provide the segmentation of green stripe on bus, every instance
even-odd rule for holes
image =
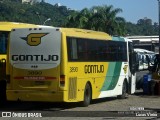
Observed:
[[[118,80],[120,75],[122,62],[110,62],[109,65],[107,73],[107,75],[103,84],[103,86],[101,90],[101,91],[112,90],[114,89],[117,84]]]
[[[112,37],[112,40],[115,41],[125,41],[125,39],[121,37]]]
[[[113,75],[114,75],[112,78],[112,80],[109,87],[108,86],[107,90],[113,90],[117,84],[118,80],[120,76],[121,68],[122,62],[116,62],[116,63]]]
[[[107,87],[108,89],[110,85],[113,78],[112,79],[113,75],[113,72],[115,68],[115,64],[116,66],[115,62],[110,62],[108,67],[108,71],[107,71],[105,80],[102,87],[101,91],[106,91],[107,89]]]

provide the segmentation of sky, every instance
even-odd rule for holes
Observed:
[[[112,5],[114,9],[119,8],[120,8],[124,11],[121,13],[117,14],[117,16],[125,18],[126,21],[128,22],[137,23],[138,20],[146,17],[152,20],[152,22],[158,22],[158,1],[156,0],[45,0],[45,2],[47,2],[53,5],[57,3],[61,3],[60,4],[68,7],[69,8],[76,10],[82,10],[84,8],[90,8],[94,6]]]

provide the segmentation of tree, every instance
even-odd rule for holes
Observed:
[[[43,24],[46,19],[51,18],[51,21],[47,22],[47,25],[55,26],[60,27],[70,27],[87,29],[99,31],[103,31],[108,33],[111,35],[116,35],[123,36],[128,34],[131,35],[158,35],[159,27],[158,23],[154,23],[152,26],[152,20],[148,18],[144,18],[137,21],[137,24],[135,24],[130,22],[126,22],[124,18],[116,16],[122,11],[122,10],[118,8],[114,9],[113,6],[106,6],[108,5],[100,6],[95,6],[89,9],[85,8],[80,11],[77,11],[69,9],[65,6],[58,6],[43,2],[36,4],[32,5],[28,4],[21,4],[21,2],[16,2],[20,0],[3,0],[3,2],[0,2],[0,21],[7,21],[20,22],[38,24]],[[40,14],[35,14],[38,13]]]
[[[88,21],[91,16],[91,15],[90,11],[86,8],[85,8],[79,12],[78,11],[74,11],[71,15],[68,16],[68,21],[66,25],[68,27],[84,28],[86,28],[86,26],[89,21]]]
[[[147,18],[147,20],[145,17],[144,19],[140,19],[136,22],[138,23],[136,24],[129,22],[127,22],[126,25],[127,34],[130,35],[144,35],[149,36],[154,35],[158,35],[158,30],[159,32],[158,28],[159,30],[158,25],[158,23],[154,23],[152,26],[152,20]]]
[[[125,19],[121,17],[117,17],[116,15],[120,12],[122,12],[122,10],[118,8],[114,10],[112,5],[108,6],[104,5],[106,6],[95,6],[93,7],[89,10],[86,8],[75,14],[75,13],[70,16],[69,17],[68,21],[67,26],[70,27],[70,23],[72,24],[71,27],[76,27],[81,28],[94,30],[99,31],[103,31],[108,33],[112,35],[124,35],[125,33]]]
[[[137,22],[138,25],[152,25],[152,20],[146,17],[143,19],[139,19]]]
[[[152,25],[152,20],[146,17],[143,19],[139,19],[137,22],[137,26],[141,27],[140,28],[140,33],[144,35],[153,35],[154,33],[154,29]]]
[[[95,10],[96,8],[97,11],[94,15],[92,20],[95,20],[96,18],[95,27],[98,22],[98,24],[99,28],[97,30],[103,31],[108,33],[112,35],[125,35],[125,19],[121,17],[117,17],[117,14],[123,11],[121,10],[123,9],[118,8],[114,9],[112,5],[108,6],[106,5],[101,7],[99,6],[93,7],[92,10]]]

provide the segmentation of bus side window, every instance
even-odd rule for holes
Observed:
[[[77,48],[77,39],[73,38],[67,38],[67,42],[68,56],[68,60],[70,61],[77,60],[78,59]]]
[[[6,43],[7,41],[6,42],[7,38],[6,40],[5,34],[1,33],[0,34],[0,54],[6,54]]]

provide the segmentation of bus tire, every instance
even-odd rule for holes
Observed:
[[[81,104],[83,107],[86,107],[90,104],[92,96],[92,92],[91,87],[89,83],[87,83],[85,87],[84,94],[84,99]]]
[[[125,80],[124,80],[122,88],[122,95],[118,95],[117,98],[120,99],[125,99],[127,96],[127,84]]]

